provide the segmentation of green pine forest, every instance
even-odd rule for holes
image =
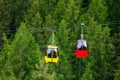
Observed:
[[[0,80],[120,80],[120,0],[0,0]],[[89,54],[87,58],[76,58],[74,54],[75,49],[75,45],[78,39],[80,39],[81,29],[81,23],[84,23],[84,39],[88,42],[89,48]],[[56,47],[58,45],[59,53],[59,59],[58,63],[48,63],[46,64],[44,59],[47,47],[47,46],[51,44],[52,40],[52,34],[51,30],[55,30],[55,34],[54,38]]]

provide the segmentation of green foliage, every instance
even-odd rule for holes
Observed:
[[[33,74],[36,70],[36,65],[39,65],[40,61],[41,61],[40,56],[42,57],[41,53],[40,53],[38,45],[36,44],[34,39],[33,37],[28,31],[26,27],[25,23],[21,23],[21,25],[17,32],[15,36],[15,38],[11,44],[10,45],[10,46],[6,44],[2,51],[3,51],[2,55],[3,54],[0,61],[1,61],[5,62],[0,64],[6,65],[4,66],[5,67],[1,66],[2,67],[4,68],[2,69],[6,69],[8,70],[3,70],[4,72],[5,73],[1,72],[4,76],[5,76],[9,78],[9,77],[14,76],[16,78],[21,80],[22,79],[30,79],[34,78],[32,76]],[[3,60],[4,58],[2,60],[2,57],[5,57],[5,60]],[[8,74],[8,75],[6,74],[7,72]],[[6,59],[6,63],[5,61]]]
[[[95,21],[101,22],[105,21],[105,20],[107,16],[106,11],[107,11],[107,7],[104,0],[96,0],[98,1],[94,0],[91,0],[90,4],[89,5],[88,13],[89,13],[91,17],[94,17]]]
[[[21,0],[10,0],[8,1],[4,0],[0,0],[0,33],[5,33],[4,37],[0,36],[0,48],[2,48],[0,52],[0,80],[31,80],[29,79],[38,80],[74,80],[78,79],[85,80],[109,80],[107,79],[115,80],[119,80],[120,71],[120,67],[119,63],[120,61],[119,57],[120,39],[120,29],[119,25],[110,25],[104,26],[96,23],[103,23],[107,21],[111,21],[115,20],[119,21],[119,5],[120,1],[106,0],[68,0],[25,0],[27,1]],[[88,42],[89,48],[89,56],[84,59],[79,59],[81,64],[79,68],[79,61],[74,55],[74,51],[75,45],[77,40],[80,39],[81,29],[80,25],[83,21],[85,23],[84,32],[84,39]],[[51,30],[55,30],[55,45],[58,46],[60,56],[59,57],[59,62],[56,64],[44,64],[44,56],[47,45],[50,45],[52,41],[52,34]],[[80,70],[80,75],[79,73]]]
[[[91,80],[95,80],[94,79],[91,67],[91,64],[90,61],[87,65],[86,69],[85,67],[85,72],[84,73],[80,79],[81,80],[89,80],[87,79]]]
[[[115,54],[111,56],[113,57],[110,59],[112,59],[111,63],[112,61],[111,65],[113,66],[111,67],[112,71],[111,74],[113,74],[109,77],[116,80],[118,79],[118,80],[120,79],[117,77],[117,73],[118,75],[119,73],[120,67],[119,69],[120,65],[119,67],[120,58],[119,60],[120,54],[119,56],[120,52],[120,48],[119,50],[120,46],[120,36],[119,38],[120,34],[120,25],[119,24],[115,25],[111,25],[109,26],[111,29],[111,34],[114,40],[113,43],[115,47],[114,48]],[[106,1],[108,8],[108,20],[111,21],[117,21],[115,22],[119,23],[120,13],[119,15],[120,9],[119,11],[120,4],[119,6],[120,2],[120,1],[108,0],[106,0]],[[116,75],[115,77],[112,75]]]
[[[120,79],[119,74],[120,76],[120,69],[116,71],[114,80],[119,80]]]
[[[16,80],[14,73],[13,74],[12,69],[8,62],[10,54],[11,54],[12,48],[10,45],[10,44],[5,35],[4,33],[3,35],[4,45],[2,50],[0,54],[0,65],[1,63],[0,68],[0,76],[1,80],[7,80],[5,79],[10,80],[11,79]]]

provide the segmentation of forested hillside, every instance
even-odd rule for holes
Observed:
[[[120,0],[0,0],[0,80],[120,80],[120,8]],[[80,39],[81,31],[81,24],[84,23],[84,39],[88,42],[89,52],[88,57],[84,58],[76,58],[74,53],[75,49],[75,45],[78,39]],[[45,55],[47,46],[51,44],[52,40],[52,30],[54,30],[54,45],[58,46],[59,54],[59,59],[58,63],[45,63]]]

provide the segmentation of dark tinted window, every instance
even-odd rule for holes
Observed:
[[[52,57],[52,50],[53,49],[49,48],[48,47],[47,52],[49,58]]]

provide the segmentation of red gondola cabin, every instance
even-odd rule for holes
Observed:
[[[87,40],[78,40],[76,45],[75,48],[75,56],[79,58],[86,58],[88,55],[88,45],[86,41]]]

